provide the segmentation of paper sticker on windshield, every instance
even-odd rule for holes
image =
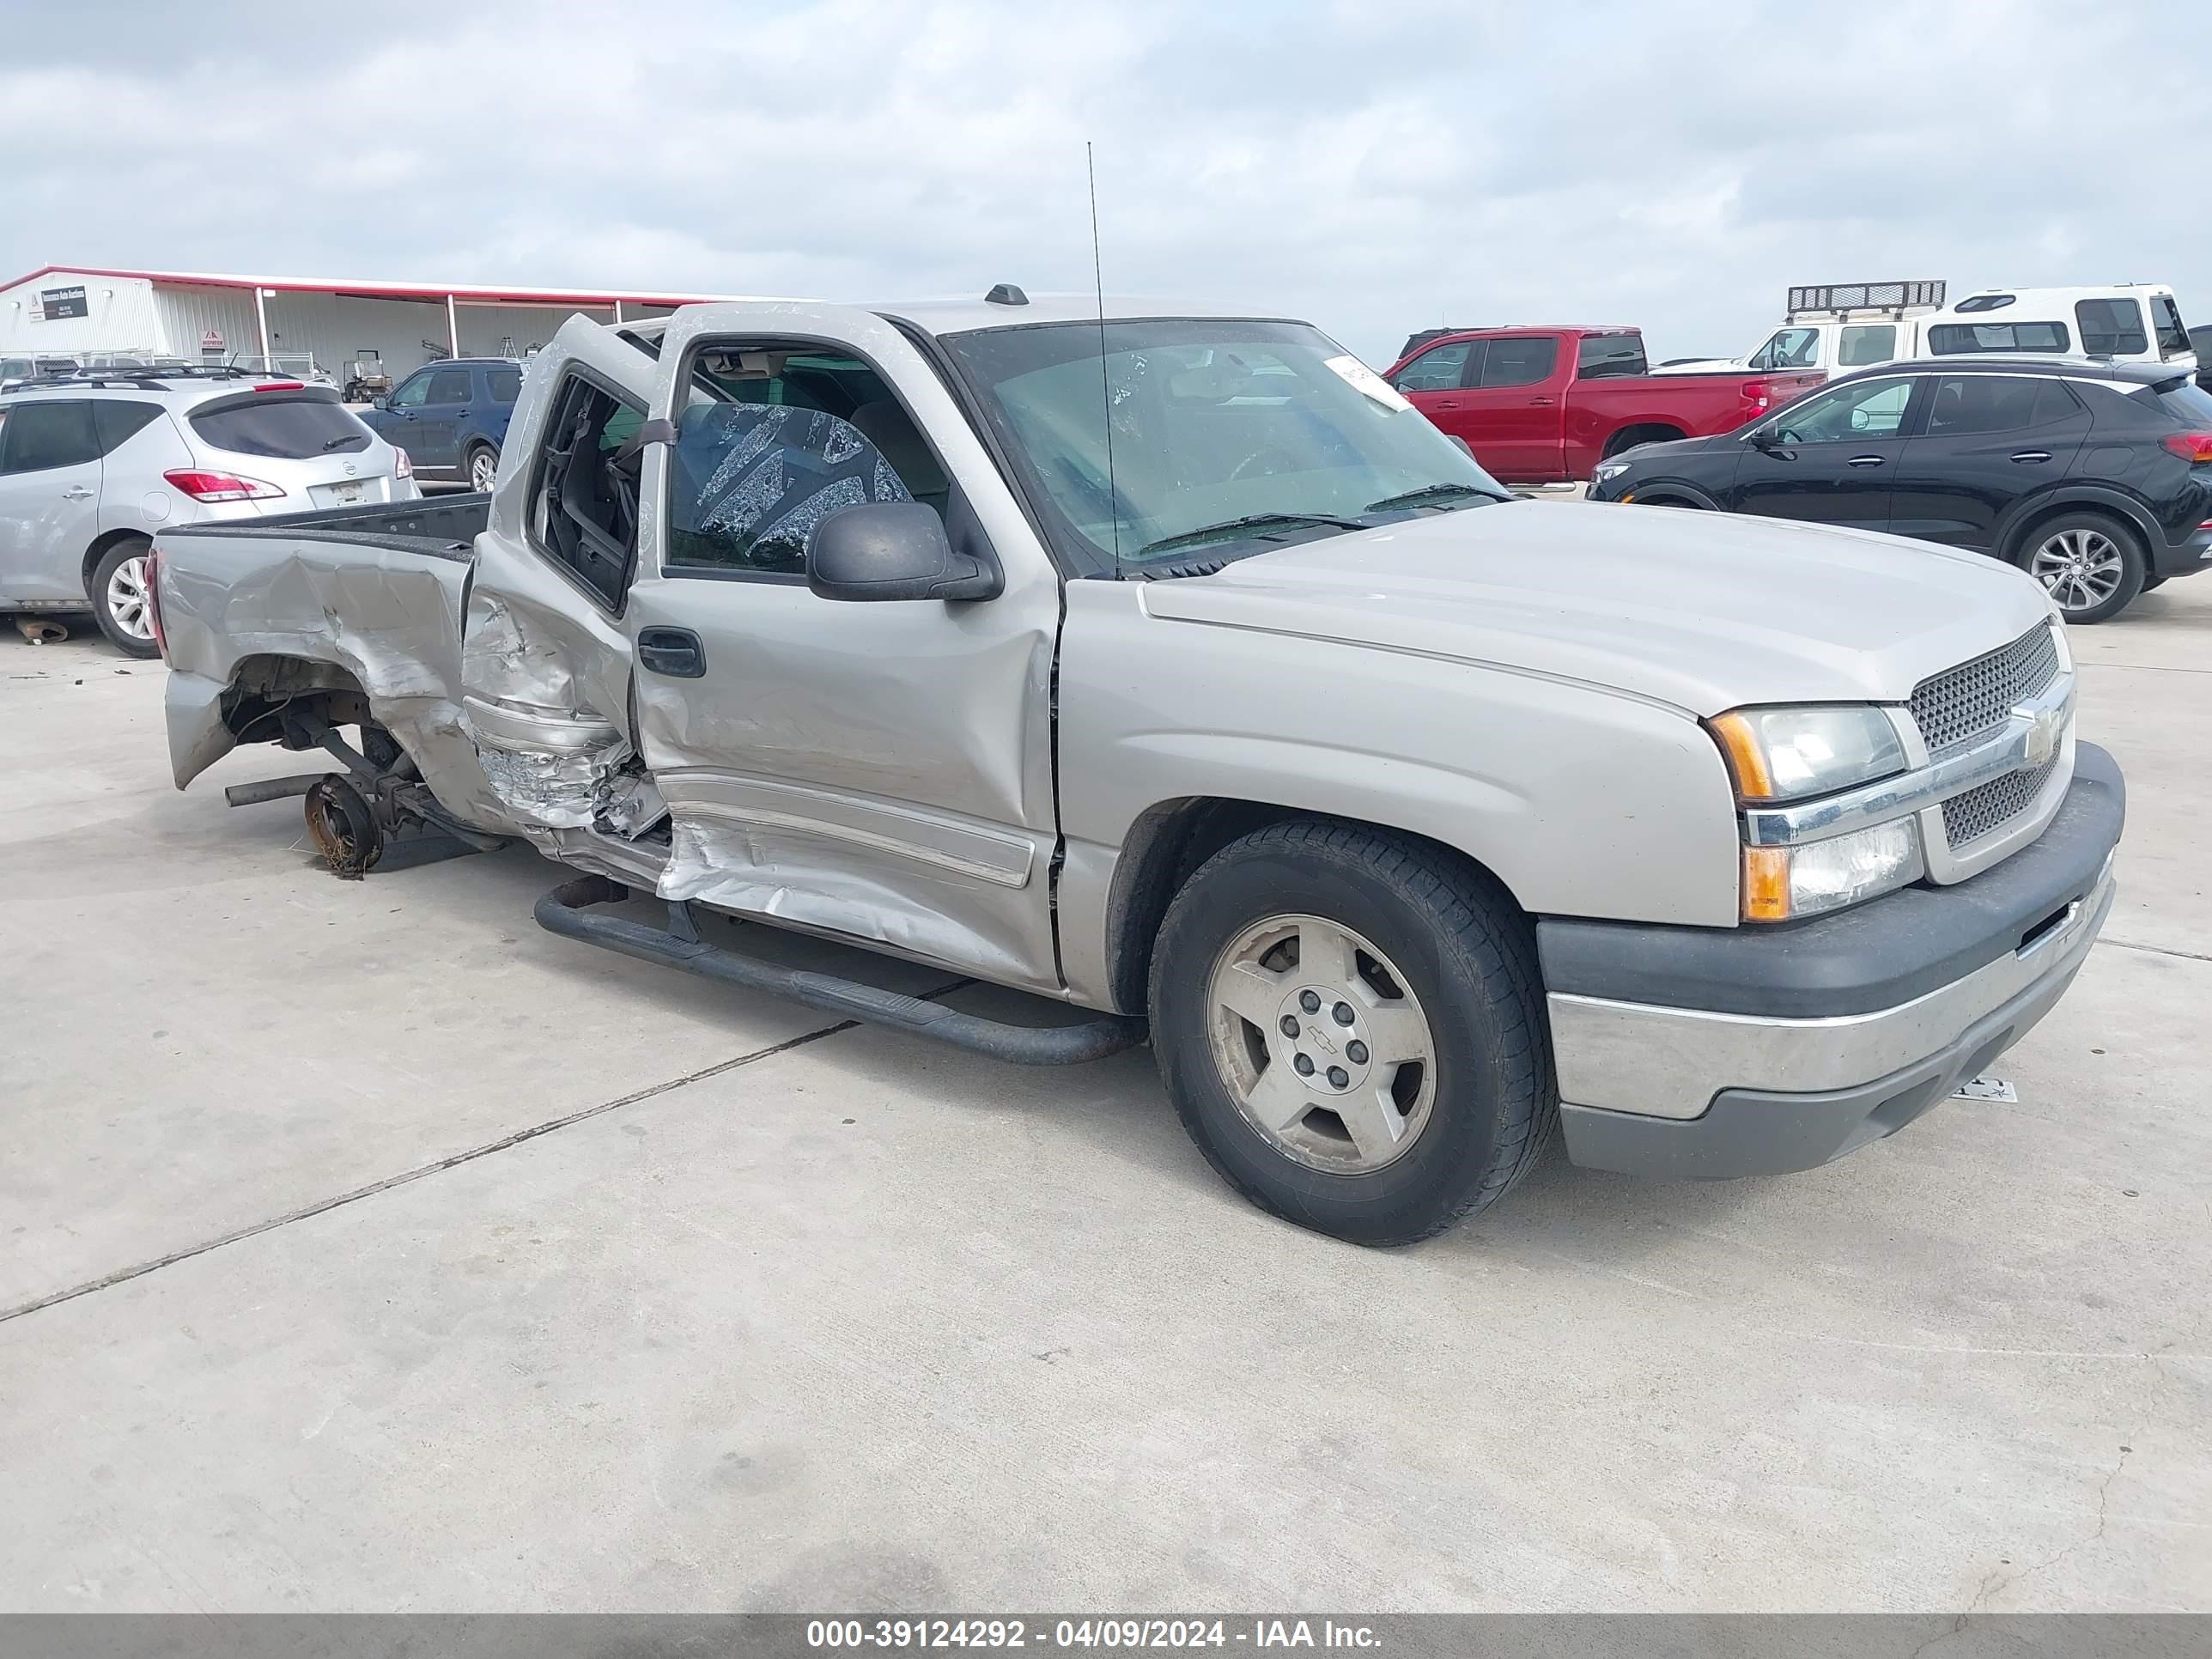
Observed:
[[[1348,384],[1365,396],[1390,410],[1406,411],[1413,406],[1383,379],[1352,356],[1346,355],[1325,360],[1325,366],[1334,372]]]

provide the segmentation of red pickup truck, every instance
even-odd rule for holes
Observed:
[[[1440,331],[1414,337],[1385,378],[1446,434],[1463,440],[1486,470],[1502,481],[1534,483],[1588,479],[1597,462],[1638,444],[1731,432],[1823,381],[1821,372],[1785,371],[1650,374],[1640,331],[1633,328],[1559,326]]]

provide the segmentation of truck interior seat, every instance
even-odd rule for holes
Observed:
[[[950,483],[909,416],[896,402],[877,401],[862,404],[854,411],[849,422],[884,456],[905,484],[915,500],[933,507],[943,517],[950,494]]]

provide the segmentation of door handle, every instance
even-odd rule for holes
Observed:
[[[1865,467],[1878,466],[1885,464],[1886,458],[1879,455],[1865,455],[1849,459],[1847,465],[1855,467]]]
[[[2043,451],[2024,451],[2014,454],[2009,458],[2013,462],[2024,464],[2046,462],[2052,459],[2051,453]]]
[[[1465,405],[1458,400],[1439,400],[1432,405],[1438,410],[1453,410],[1462,409]]]
[[[80,501],[92,498],[95,492],[89,488],[81,485],[75,485],[60,492],[64,500]]]
[[[1550,396],[1537,396],[1528,399],[1528,407],[1545,407],[1553,406],[1557,400]]]
[[[641,629],[637,638],[637,657],[641,666],[656,674],[673,678],[702,678],[705,672],[703,646],[697,634],[690,629],[651,627]]]

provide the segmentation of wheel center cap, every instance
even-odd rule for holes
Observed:
[[[1269,1040],[1273,1060],[1288,1067],[1317,1096],[1342,1095],[1363,1085],[1374,1067],[1359,1006],[1340,988],[1324,985],[1306,985],[1285,995]]]

